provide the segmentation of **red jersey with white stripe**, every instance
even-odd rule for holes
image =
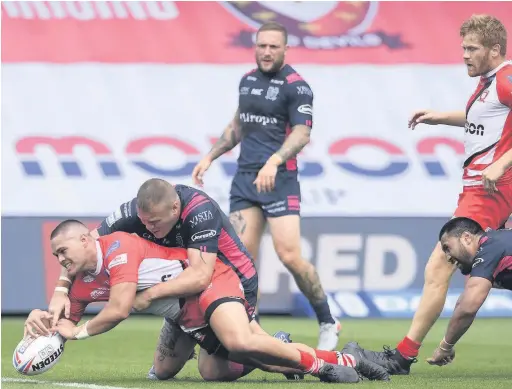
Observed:
[[[512,148],[512,62],[506,61],[492,71],[481,77],[478,87],[469,100],[466,109],[465,136],[464,140],[466,159],[464,164],[463,183],[465,187],[482,185],[482,171]],[[509,169],[497,183],[500,185],[512,183],[512,169]]]

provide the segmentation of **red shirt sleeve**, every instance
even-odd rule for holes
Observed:
[[[496,84],[497,92],[499,100],[501,103],[512,109],[512,65],[508,65],[503,71],[499,71],[497,75]]]

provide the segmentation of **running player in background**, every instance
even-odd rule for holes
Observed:
[[[505,224],[512,211],[512,63],[505,60],[507,44],[507,33],[502,23],[492,15],[475,15],[461,25],[461,31],[463,55],[469,77],[481,77],[477,88],[469,100],[465,111],[441,113],[425,110],[415,112],[408,125],[413,129],[420,123],[432,125],[441,124],[461,127],[465,127],[464,139],[466,158],[463,168],[463,189],[458,201],[458,205],[454,213],[454,217],[466,217],[476,221],[484,230],[488,228],[497,229]],[[386,367],[391,374],[409,374],[411,364],[415,362],[422,342],[442,311],[445,301],[450,279],[457,267],[448,261],[439,242],[426,265],[423,294],[406,337],[392,350],[386,347],[384,352],[363,351],[367,358]]]
[[[258,252],[265,223],[268,222],[275,249],[281,261],[293,276],[299,288],[308,299],[316,314],[320,327],[318,349],[332,350],[336,348],[341,325],[331,314],[327,299],[314,266],[302,257],[300,237],[300,188],[298,177],[296,155],[309,143],[313,120],[313,94],[309,86],[295,70],[284,62],[287,49],[287,30],[279,24],[272,22],[263,24],[257,32],[256,41],[256,61],[258,67],[242,77],[239,87],[239,103],[234,118],[208,154],[198,163],[192,174],[195,184],[203,185],[203,175],[214,160],[241,143],[237,172],[232,182],[230,197],[230,219],[238,234],[254,259],[258,259]]]

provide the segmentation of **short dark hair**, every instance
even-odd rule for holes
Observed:
[[[288,33],[285,27],[279,23],[275,22],[268,22],[261,25],[257,32],[257,34],[264,31],[277,31],[282,33],[284,37],[284,41],[286,45],[288,41]]]
[[[441,229],[439,235],[439,241],[445,233],[449,236],[460,237],[464,232],[468,232],[474,235],[480,235],[484,233],[484,231],[478,222],[466,217],[456,217],[447,222]]]
[[[63,221],[56,226],[51,233],[50,238],[50,239],[54,239],[57,236],[65,232],[69,229],[75,226],[79,226],[83,227],[87,229],[87,226],[78,220],[74,219],[68,219]]]
[[[144,212],[149,212],[152,206],[166,202],[170,204],[177,198],[177,194],[172,184],[162,179],[156,178],[151,178],[143,183],[139,189],[137,195],[137,207]]]

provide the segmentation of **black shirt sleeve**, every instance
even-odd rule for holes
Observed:
[[[190,211],[188,215],[184,218],[183,224],[187,226],[188,236],[186,244],[186,248],[195,248],[201,251],[211,253],[218,253],[219,240],[222,229],[222,216],[218,210],[212,202],[209,200],[202,203]]]
[[[500,262],[503,257],[504,251],[500,242],[492,238],[488,238],[488,240],[482,244],[473,263],[473,267],[470,274],[471,277],[481,277],[487,279],[492,282],[494,282],[495,277],[494,273]]]
[[[301,80],[286,85],[286,89],[288,100],[288,113],[290,125],[292,128],[296,125],[305,125],[312,128],[313,124],[313,101],[314,97],[310,87],[305,81]]]
[[[110,234],[117,231],[132,233],[138,232],[137,231],[136,227],[139,222],[136,207],[136,199],[131,200],[131,201],[124,203],[108,217],[102,221],[100,225],[97,229],[99,235],[101,236]]]

